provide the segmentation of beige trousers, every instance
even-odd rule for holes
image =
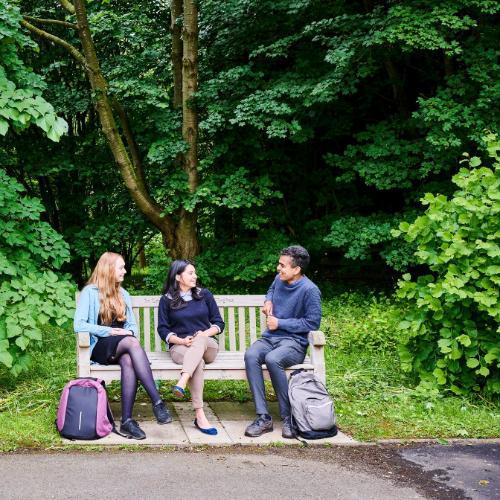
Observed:
[[[177,364],[182,365],[181,373],[186,373],[190,375],[189,386],[192,398],[193,409],[203,408],[204,367],[206,363],[210,363],[214,361],[218,352],[218,344],[213,338],[204,336],[196,336],[193,341],[192,345],[188,347],[184,345],[175,344],[170,347],[170,354],[173,361]]]

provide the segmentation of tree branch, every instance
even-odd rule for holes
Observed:
[[[38,18],[30,16],[24,15],[23,17],[25,20],[34,22],[42,24],[57,25],[69,28],[76,30],[79,28],[76,24],[60,20],[50,19]]]
[[[139,151],[136,143],[131,129],[129,120],[124,108],[116,99],[113,99],[112,102],[113,107],[117,114],[121,124],[124,137],[125,137],[131,156],[133,164],[135,168],[137,176],[145,183],[142,163]]]
[[[59,2],[63,8],[71,14],[75,14],[75,8],[73,4],[68,0],[60,0]]]
[[[34,26],[25,20],[21,20],[21,24],[35,34],[64,48],[79,62],[86,67],[86,60],[84,56],[72,45],[66,41],[52,34]]]

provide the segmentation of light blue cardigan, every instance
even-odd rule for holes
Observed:
[[[90,354],[97,342],[97,337],[106,337],[111,335],[111,326],[97,325],[100,306],[98,289],[96,285],[87,285],[80,293],[74,319],[74,333],[85,332],[90,332]],[[130,296],[124,288],[119,288],[126,303],[126,320],[123,328],[132,332],[134,336],[137,336],[137,325],[132,308]]]

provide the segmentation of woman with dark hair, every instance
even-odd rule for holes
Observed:
[[[221,332],[224,328],[224,323],[214,298],[210,291],[197,287],[197,276],[193,263],[187,260],[175,260],[171,264],[159,304],[158,321],[158,334],[168,344],[171,357],[176,364],[182,365],[181,375],[177,383],[172,389],[175,396],[182,399],[185,395],[185,388],[189,384],[195,416],[194,424],[201,432],[212,435],[217,435],[217,429],[211,426],[204,413],[203,406],[204,365],[214,361],[218,352],[218,344],[213,337]]]
[[[119,434],[132,439],[144,439],[146,435],[136,421],[132,419],[132,412],[139,379],[152,401],[154,414],[159,424],[171,423],[172,418],[159,394],[154,381],[148,358],[137,338],[137,326],[132,309],[130,296],[121,285],[126,274],[125,263],[121,255],[106,251],[100,258],[87,284],[80,293],[74,320],[74,332],[90,332],[90,341],[91,361],[102,365],[119,364],[121,368],[121,399],[122,417]]]

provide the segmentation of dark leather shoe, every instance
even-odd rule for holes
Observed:
[[[265,433],[273,431],[273,423],[272,418],[265,419],[263,416],[259,416],[245,429],[245,435],[249,437],[256,437],[260,436]]]
[[[296,434],[293,428],[291,421],[291,417],[285,417],[282,422],[282,437],[288,439],[292,439],[296,438]]]
[[[163,424],[171,423],[173,419],[170,413],[166,407],[163,401],[161,401],[155,405],[153,405],[153,412],[157,420],[158,424],[162,425]]]
[[[134,439],[141,440],[146,438],[146,435],[142,429],[141,429],[136,421],[130,418],[124,422],[120,424],[120,430],[119,434],[130,439]]]

